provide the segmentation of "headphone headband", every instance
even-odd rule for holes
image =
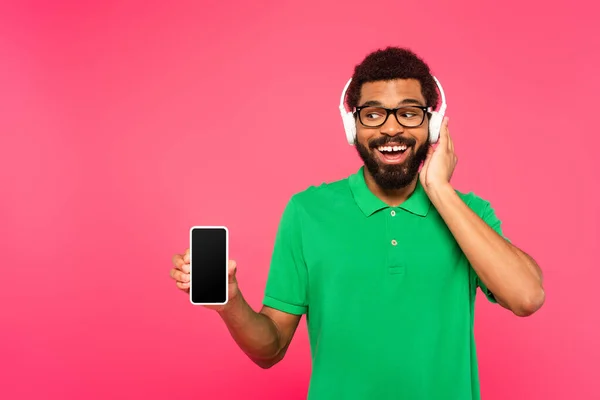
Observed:
[[[447,107],[446,102],[445,94],[442,85],[436,77],[432,75],[432,79],[433,78],[440,93],[442,103],[439,110],[440,113],[445,113],[446,107]],[[345,105],[345,99],[347,91],[352,80],[351,77],[347,82],[341,94],[340,103],[339,107],[341,111],[347,111]]]
[[[346,93],[352,80],[352,78],[350,78],[346,84],[342,92],[342,94],[340,100],[340,109],[345,110],[345,101]]]

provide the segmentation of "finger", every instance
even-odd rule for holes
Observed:
[[[170,271],[170,277],[179,282],[189,282],[190,280],[190,275],[187,273],[185,273],[178,269],[175,268]]]
[[[188,274],[190,273],[190,264],[188,263],[189,264],[184,263],[180,268],[183,273]]]
[[[236,282],[236,278],[237,266],[236,262],[232,260],[230,260],[228,264],[228,279],[229,283],[234,283]]]
[[[235,274],[237,268],[237,264],[236,261],[232,260],[231,259],[228,263],[228,271],[229,275],[234,274]]]
[[[183,256],[183,259],[186,264],[189,264],[190,262],[190,249],[188,248],[185,252]]]
[[[182,256],[183,255],[177,254],[175,255],[174,255],[172,259],[172,263],[175,268],[181,269],[181,266],[185,263]]]
[[[454,150],[454,143],[449,133],[449,128],[447,128],[447,133],[448,147],[449,149],[453,154]]]
[[[190,275],[181,271],[175,268],[170,271],[170,274],[171,278],[177,281],[182,282],[189,282],[190,280]]]
[[[448,117],[444,117],[440,129],[440,145],[447,145],[449,140],[448,122],[449,118]]]
[[[190,284],[188,283],[176,282],[176,286],[180,289],[183,290],[188,291],[190,287]]]

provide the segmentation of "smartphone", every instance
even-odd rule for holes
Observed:
[[[223,226],[193,226],[190,230],[190,302],[195,305],[226,305],[228,298],[228,262],[229,230]]]

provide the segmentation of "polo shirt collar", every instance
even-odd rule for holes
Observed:
[[[364,166],[362,166],[357,173],[353,174],[349,178],[350,189],[357,204],[362,211],[367,217],[382,209],[389,208],[389,206],[371,192],[366,183],[364,175]],[[417,180],[417,184],[415,189],[408,199],[398,207],[411,213],[425,217],[429,210],[431,203],[419,180]]]

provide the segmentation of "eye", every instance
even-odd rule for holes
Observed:
[[[382,116],[382,114],[374,112],[370,112],[365,115],[367,119],[374,119],[381,118]]]
[[[408,121],[417,120],[423,118],[423,110],[419,108],[415,107],[404,107],[406,108],[399,109],[397,115],[400,119]]]
[[[361,113],[361,117],[366,120],[377,120],[383,118],[385,118],[386,114],[386,111],[376,107],[367,107],[369,108],[364,108]]]
[[[400,114],[400,116],[403,118],[410,118],[418,116],[416,115],[418,114],[408,112],[405,112]]]

